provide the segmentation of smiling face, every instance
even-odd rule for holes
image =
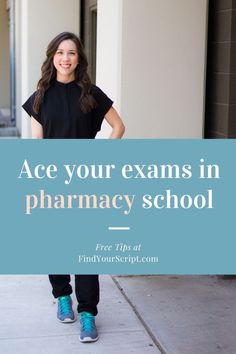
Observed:
[[[69,40],[65,40],[60,43],[53,58],[53,63],[56,69],[57,73],[57,80],[63,82],[69,82],[74,80],[75,78],[75,70],[78,64],[78,53],[76,45],[72,40],[68,39]]]

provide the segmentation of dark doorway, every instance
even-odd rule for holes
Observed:
[[[89,63],[89,73],[94,84],[96,81],[96,68],[97,50],[96,52],[97,44],[97,0],[81,0],[81,28],[80,32],[82,41],[84,45],[85,51],[87,55]]]
[[[236,10],[236,1],[220,0],[209,0],[209,14],[208,37],[207,77],[206,88],[206,103],[205,126],[205,138],[236,138]]]

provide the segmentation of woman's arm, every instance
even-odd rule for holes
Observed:
[[[107,113],[106,112],[105,118],[108,123],[112,128],[112,132],[109,138],[112,139],[121,139],[125,131],[125,127],[119,115],[116,110],[112,107],[111,107]]]
[[[32,139],[43,139],[43,128],[42,126],[35,118],[31,117],[31,127]]]

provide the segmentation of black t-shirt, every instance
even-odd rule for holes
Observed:
[[[36,92],[35,91],[22,106],[28,114],[36,119],[43,126],[43,135],[44,139],[66,138],[93,139],[101,128],[101,125],[105,115],[112,106],[113,102],[101,89],[94,85],[91,86],[90,94],[93,96],[97,103],[97,107],[90,112],[84,114],[81,110],[79,101],[81,93],[81,89],[74,81],[65,84],[55,80],[48,90],[46,91],[38,114],[34,113],[33,106]]]

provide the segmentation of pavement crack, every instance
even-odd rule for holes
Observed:
[[[150,337],[158,349],[161,353],[162,354],[167,354],[167,352],[163,347],[162,345],[158,340],[142,317],[139,313],[136,307],[132,302],[131,300],[125,292],[123,288],[121,287],[119,283],[115,278],[115,277],[111,275],[111,278],[123,296],[127,302],[131,307],[139,320]]]

